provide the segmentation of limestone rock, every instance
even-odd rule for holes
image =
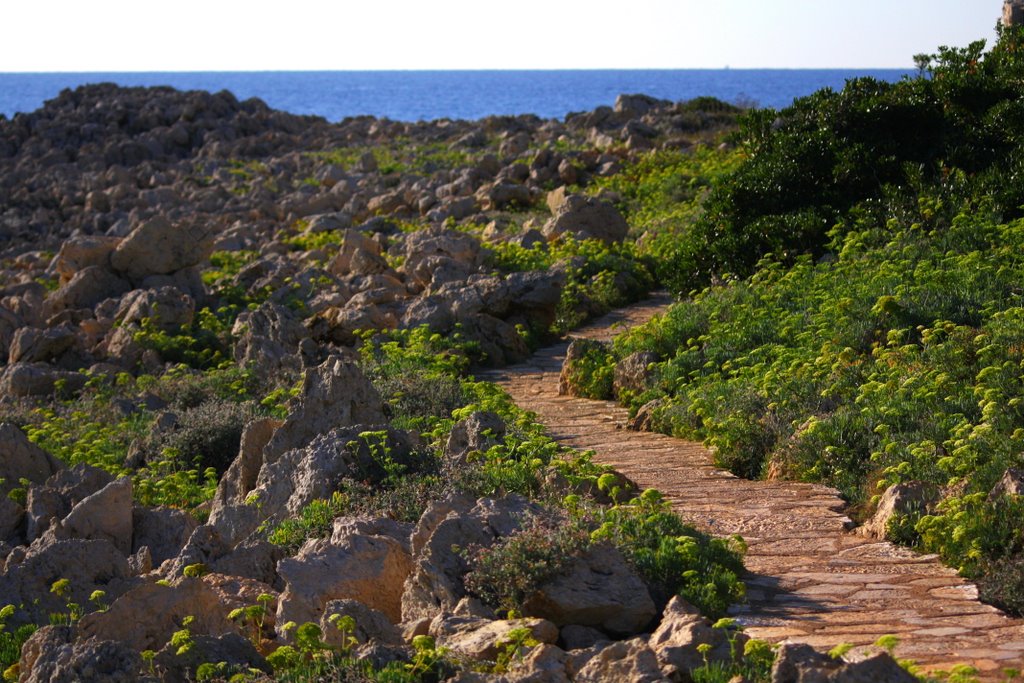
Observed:
[[[501,442],[505,435],[506,429],[505,423],[497,414],[487,411],[477,411],[455,424],[444,449],[444,458],[449,461],[458,462],[464,462],[467,455],[474,451],[485,451],[492,446]]]
[[[22,363],[18,362],[7,366],[0,374],[0,395],[15,397],[46,396],[54,394],[61,385],[66,392],[75,392],[84,387],[86,380],[85,376],[78,372],[58,370],[47,364],[39,363]]]
[[[882,495],[874,515],[857,532],[861,534],[885,540],[889,521],[898,515],[914,512],[924,512],[934,499],[934,491],[929,485],[923,482],[913,481],[890,486]]]
[[[170,333],[176,333],[182,328],[192,323],[196,307],[195,300],[190,296],[172,287],[166,286],[153,290],[134,290],[123,297],[115,315],[115,321],[123,325],[132,324],[142,324],[145,320],[155,329]]]
[[[46,626],[34,633],[24,645],[20,662],[22,683],[133,683],[138,680],[144,662],[138,652],[120,642],[112,641],[73,640],[70,627]]]
[[[133,281],[140,281],[149,275],[167,275],[198,264],[208,257],[212,250],[214,233],[211,228],[196,223],[176,225],[163,216],[157,216],[137,226],[118,246],[110,258],[112,268]]]
[[[624,391],[638,393],[650,388],[653,383],[652,372],[648,369],[650,365],[658,360],[657,354],[647,351],[637,351],[622,359],[615,365],[613,383],[613,392],[617,397]]]
[[[132,552],[138,552],[143,546],[149,549],[151,562],[157,565],[168,559],[177,556],[198,525],[196,519],[182,510],[164,507],[151,508],[140,506],[135,506],[132,513]]]
[[[713,628],[709,621],[701,615],[699,611],[680,597],[674,596],[665,608],[661,623],[649,639],[649,645],[664,670],[682,673],[703,665],[705,655],[698,651],[698,645],[708,645],[711,649],[706,653],[707,661],[729,663],[733,658],[729,635],[724,629]],[[742,651],[748,638],[741,632],[733,635],[737,653]]]
[[[315,436],[329,431],[333,428],[358,424],[373,425],[385,422],[383,403],[377,391],[355,363],[338,357],[332,357],[319,366],[306,371],[298,406],[290,412],[286,421],[275,433],[264,450],[264,460],[271,463],[287,450],[306,446]]]
[[[355,623],[355,632],[351,634],[361,644],[374,641],[388,645],[400,646],[404,643],[401,632],[395,624],[382,612],[367,606],[359,601],[350,599],[340,599],[326,602],[320,624],[326,642],[333,645],[341,645],[341,634],[330,619],[335,615],[351,617]]]
[[[51,455],[31,442],[20,428],[10,423],[0,423],[0,480],[0,492],[4,495],[12,489],[22,486],[20,480],[25,479],[34,483],[41,484],[59,470],[63,468],[63,464]]]
[[[558,207],[557,211],[543,227],[542,232],[549,240],[553,240],[564,234],[568,233],[580,238],[594,238],[609,243],[621,242],[628,234],[629,226],[618,210],[609,202],[581,195],[569,195]]]
[[[109,541],[125,555],[131,554],[132,548],[133,524],[132,501],[132,483],[129,477],[121,477],[97,492],[78,502],[56,528],[58,538],[100,539]]]
[[[47,298],[45,307],[46,315],[52,315],[68,309],[90,309],[107,299],[119,297],[131,289],[129,283],[106,267],[96,266],[89,266],[74,274],[69,281],[63,284]]]
[[[270,675],[272,669],[265,659],[248,639],[237,633],[227,633],[219,636],[203,635],[193,637],[187,652],[178,655],[178,646],[168,643],[158,652],[154,660],[154,665],[165,681],[189,681],[196,680],[196,671],[204,663],[224,663],[232,670],[258,670]]]
[[[470,617],[462,617],[447,615],[439,615],[431,624],[430,633],[436,638],[439,645],[449,648],[460,656],[473,661],[495,661],[503,644],[508,642],[509,634],[516,629],[528,629],[532,637],[542,643],[552,644],[558,639],[558,628],[546,619],[528,618],[509,620],[489,620]]]
[[[0,577],[0,593],[6,602],[23,606],[28,618],[38,623],[46,623],[50,614],[67,612],[66,602],[72,601],[82,605],[89,605],[89,596],[97,589],[106,591],[108,600],[113,600],[130,586],[126,580],[131,576],[126,558],[113,544],[105,540],[71,539],[34,543],[21,561],[13,565],[9,561],[5,572]],[[51,587],[58,579],[68,579],[70,592],[63,598],[50,592]]]
[[[64,284],[71,280],[75,274],[89,267],[96,267],[109,268],[110,257],[122,238],[97,235],[80,235],[65,240],[53,261],[52,266],[60,279],[60,283]]]
[[[234,358],[241,367],[251,367],[262,377],[270,377],[284,370],[299,370],[302,366],[300,344],[310,336],[304,325],[285,307],[267,300],[254,311],[241,314],[235,324],[233,332],[238,338],[234,351]]]
[[[501,499],[480,499],[471,508],[463,501],[451,500],[434,503],[425,511],[412,537],[415,566],[405,585],[402,601],[402,621],[409,621],[423,617],[432,618],[440,611],[451,612],[466,594],[463,577],[470,570],[467,561],[462,555],[452,551],[452,547],[489,546],[499,537],[509,535],[519,528],[523,519],[539,510],[536,505],[517,495],[511,495]]]
[[[620,681],[632,683],[668,683],[669,679],[662,674],[655,654],[641,637],[632,640],[616,642],[596,647],[596,652],[582,657],[576,657],[569,667],[579,666],[572,679],[578,683],[603,683],[607,681]]]
[[[771,673],[771,683],[872,683],[876,682],[895,683],[914,683],[917,679],[905,670],[886,652],[877,653],[855,662],[848,662],[841,659],[834,659],[816,651],[810,646],[805,644],[783,643],[779,649]]]
[[[990,492],[988,498],[990,502],[1006,496],[1019,496],[1024,495],[1024,469],[1010,467],[1006,470],[1000,480],[993,488]]]
[[[136,651],[150,649],[157,651],[167,643],[173,633],[181,628],[182,620],[189,616],[195,617],[189,628],[194,635],[217,635],[233,631],[235,627],[227,619],[216,592],[198,579],[187,579],[174,587],[146,582],[132,589],[112,602],[106,611],[89,613],[78,622],[81,639],[110,640],[119,642]]]
[[[597,340],[582,338],[574,338],[567,349],[559,379],[559,386],[558,391],[559,395],[567,395],[574,396],[578,395],[574,377],[575,370],[574,366],[589,355],[607,353],[609,348],[607,343]]]
[[[53,361],[75,346],[77,339],[74,329],[66,323],[44,329],[29,327],[24,327],[18,330],[11,341],[8,359],[9,363],[23,362],[28,363],[46,361]]]
[[[352,535],[339,545],[327,540],[308,541],[294,558],[286,558],[279,563],[278,571],[287,585],[279,603],[277,617],[279,623],[319,621],[327,602],[339,599],[353,599],[383,613],[396,624],[401,620],[401,601],[404,583],[412,568],[411,558],[399,542],[386,536]]]
[[[609,545],[600,545],[587,550],[583,555],[575,559],[567,572],[545,583],[523,603],[524,614],[546,618],[560,626],[572,624],[599,628],[606,632],[619,635],[632,635],[642,632],[657,614],[655,605],[644,583],[617,549]]]

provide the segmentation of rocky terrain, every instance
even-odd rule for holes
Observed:
[[[881,650],[850,664],[798,646],[753,646],[731,623],[707,620],[738,595],[736,549],[671,521],[653,492],[639,496],[629,481],[546,442],[533,422],[486,388],[441,371],[524,360],[540,340],[645,292],[655,283],[649,265],[630,246],[644,240],[598,183],[652,150],[682,150],[711,139],[734,119],[734,108],[712,101],[673,103],[626,95],[611,106],[552,122],[529,116],[415,123],[359,118],[336,123],[285,114],[229,95],[95,85],[64,93],[35,113],[0,120],[0,402],[0,648],[10,681],[338,680],[686,681],[726,663],[775,681],[915,680]],[[527,567],[551,561],[511,606],[482,558],[495,548],[512,554],[517,542],[551,538],[560,526],[581,532]],[[630,530],[637,510],[678,533],[645,539]],[[643,557],[675,558],[661,582]]]

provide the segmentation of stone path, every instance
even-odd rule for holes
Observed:
[[[840,643],[869,644],[886,634],[898,635],[897,657],[913,659],[926,670],[947,669],[960,663],[977,667],[984,680],[1003,680],[1002,668],[1024,668],[1024,621],[1012,619],[978,601],[976,588],[934,558],[850,533],[843,502],[835,490],[823,486],[790,482],[742,480],[711,465],[711,456],[702,445],[656,434],[625,431],[626,411],[614,403],[558,396],[558,376],[568,343],[560,343],[540,350],[525,364],[479,375],[504,386],[521,407],[536,412],[553,437],[568,446],[596,452],[595,460],[620,470],[643,488],[654,487],[666,494],[683,518],[716,535],[740,534],[748,541],[748,600],[733,613],[750,635],[772,641],[792,640],[828,649]],[[614,313],[572,334],[578,337],[609,339],[621,328],[639,324],[666,309],[669,299],[663,295]]]

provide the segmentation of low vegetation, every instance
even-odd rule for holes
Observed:
[[[688,296],[664,316],[619,338],[603,363],[580,364],[576,383],[586,391],[606,386],[612,364],[639,350],[656,353],[648,391],[620,393],[620,399],[635,410],[651,401],[655,429],[706,442],[720,465],[746,477],[783,477],[835,485],[863,519],[886,487],[908,481],[926,482],[937,493],[933,503],[889,525],[893,539],[933,553],[978,582],[984,598],[1016,614],[1024,613],[1022,572],[1024,506],[1017,497],[989,494],[1007,470],[1021,467],[1024,414],[1020,409],[1022,356],[1021,251],[1024,247],[1018,183],[1012,182],[1024,145],[1013,118],[1024,106],[1019,76],[1021,35],[1007,30],[993,50],[983,53],[981,44],[922,57],[928,76],[889,84],[868,80],[853,81],[841,93],[822,91],[781,112],[763,111],[748,115],[737,138],[743,159],[711,188],[702,213],[676,234],[678,242],[664,264],[675,274],[667,280]],[[672,204],[654,194],[634,204],[633,216],[658,217]]]

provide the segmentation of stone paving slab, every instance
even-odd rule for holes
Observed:
[[[749,572],[747,601],[732,610],[751,636],[769,640],[803,642],[827,649],[845,641],[864,646],[889,633],[901,638],[895,655],[914,660],[926,670],[947,669],[958,663],[977,667],[984,680],[1003,680],[1002,668],[1024,666],[1024,621],[1012,619],[977,600],[977,589],[931,555],[924,555],[851,533],[843,502],[834,488],[793,482],[743,480],[713,466],[711,455],[702,445],[656,434],[625,431],[627,411],[613,403],[558,396],[558,378],[568,341],[542,349],[524,364],[478,375],[503,386],[523,408],[535,412],[554,438],[573,448],[595,451],[595,460],[616,468],[643,488],[656,487],[668,497],[679,514],[697,526],[716,535],[742,534],[749,546],[746,562]],[[660,295],[596,321],[571,336],[607,340],[622,328],[637,325],[668,309],[669,297]]]

